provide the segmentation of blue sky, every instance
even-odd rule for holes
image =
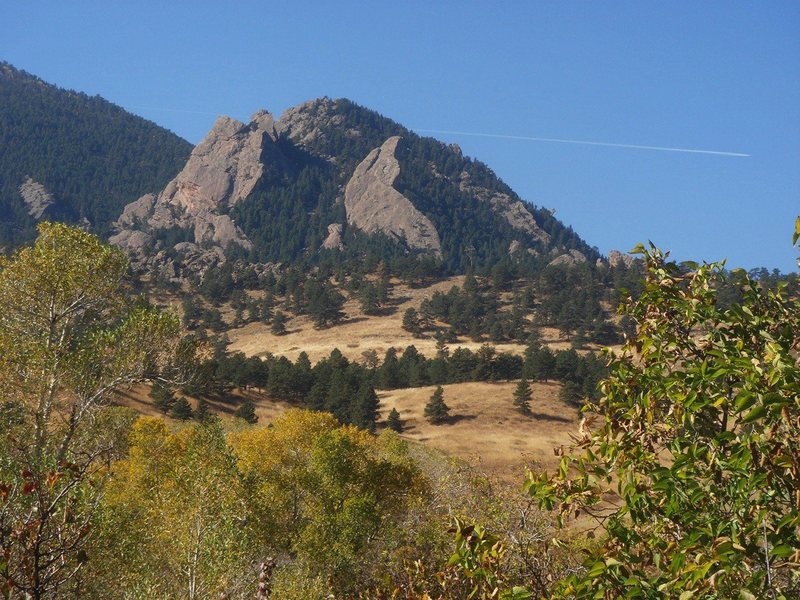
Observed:
[[[797,251],[790,247],[792,225],[800,210],[800,2],[384,2],[182,2],[43,2],[14,0],[4,3],[0,25],[0,58],[58,85],[100,95],[195,142],[199,141],[219,113],[245,120],[262,106],[275,113],[318,96],[348,97],[411,128],[709,150],[749,154],[741,157],[566,144],[455,134],[434,134],[488,164],[527,201],[548,208],[604,253],[650,240],[680,259],[716,260],[728,257],[730,266],[796,269]]]

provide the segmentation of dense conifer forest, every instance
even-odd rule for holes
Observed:
[[[145,193],[158,192],[181,168],[191,152],[191,144],[167,130],[132,114],[98,96],[91,97],[83,93],[61,89],[6,63],[0,63],[0,208],[0,246],[14,246],[35,236],[35,220],[29,215],[18,188],[29,178],[43,185],[56,201],[46,212],[47,218],[77,223],[85,218],[95,232],[105,234],[109,224],[117,218],[125,205]]]

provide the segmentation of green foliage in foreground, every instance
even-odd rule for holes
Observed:
[[[99,501],[103,467],[125,447],[120,441],[130,420],[125,415],[104,410],[119,387],[179,374],[178,366],[194,352],[190,346],[179,343],[177,317],[129,299],[123,282],[128,263],[121,251],[104,244],[87,232],[61,224],[41,223],[37,243],[0,260],[0,482],[0,592],[13,597],[63,597],[64,590],[78,581],[77,576],[87,559],[86,548],[95,507]]]
[[[637,335],[612,357],[610,377],[603,383],[603,397],[596,408],[601,424],[594,433],[587,433],[577,446],[582,454],[565,456],[556,477],[531,475],[527,487],[543,508],[559,507],[562,518],[580,513],[597,518],[607,533],[604,543],[588,556],[584,571],[564,581],[559,598],[800,598],[800,369],[797,358],[800,335],[800,305],[782,289],[766,290],[741,273],[741,303],[723,309],[718,305],[716,287],[722,264],[691,265],[691,271],[681,269],[653,247],[645,251],[647,274],[643,296],[626,310],[637,324]]]
[[[262,429],[232,419],[230,433],[198,403],[197,422],[170,429],[161,418],[136,418],[134,410],[110,406],[118,387],[157,380],[161,410],[190,409],[168,390],[188,384],[187,365],[195,365],[193,344],[180,341],[177,316],[160,312],[127,294],[125,256],[86,232],[58,224],[45,223],[36,244],[0,261],[0,597],[46,599],[252,598],[258,582],[258,565],[273,556],[281,561],[274,575],[275,598],[389,597],[461,599],[474,584],[475,574],[445,565],[452,541],[445,524],[451,514],[468,514],[493,526],[506,524],[527,551],[540,551],[545,522],[532,537],[513,521],[518,507],[505,511],[486,486],[478,493],[462,467],[451,480],[444,458],[429,460],[430,475],[423,474],[424,450],[417,461],[392,431],[377,437],[353,426],[341,426],[332,414],[293,411]],[[505,560],[493,563],[497,581],[516,583],[555,566]],[[359,414],[368,425],[378,402],[371,387],[331,386],[343,398],[351,388],[360,397]],[[437,575],[449,569],[446,587]],[[302,371],[311,365],[298,359]]]

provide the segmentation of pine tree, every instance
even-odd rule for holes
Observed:
[[[255,424],[258,420],[258,417],[255,412],[255,406],[251,399],[246,399],[242,405],[240,405],[234,413],[234,416],[242,419],[251,424]]]
[[[272,321],[273,315],[274,298],[269,291],[262,300],[260,304],[260,319],[263,323],[268,324]]]
[[[275,335],[284,335],[286,332],[286,323],[287,319],[284,313],[280,311],[276,311],[272,318],[271,332]]]
[[[204,422],[209,416],[208,401],[204,398],[200,398],[198,401],[197,408],[194,414],[194,418],[200,422]]]
[[[523,414],[530,415],[531,411],[530,403],[532,396],[531,389],[528,381],[526,378],[522,378],[516,388],[513,397],[513,403],[517,410]]]
[[[402,321],[402,328],[411,333],[415,337],[420,337],[422,332],[419,317],[415,308],[408,308],[404,313]]]
[[[183,421],[185,421],[193,418],[194,413],[190,404],[184,397],[179,397],[174,403],[169,414],[174,418]]]
[[[403,429],[404,429],[403,422],[400,417],[400,414],[395,407],[390,412],[387,418],[386,424],[387,428],[392,430],[398,433],[402,433]]]
[[[378,413],[379,400],[373,387],[365,382],[360,388],[351,409],[350,423],[374,433]]]
[[[367,315],[375,315],[380,314],[380,303],[378,291],[375,286],[370,283],[366,283],[360,292],[360,303],[362,312]]]
[[[198,306],[197,302],[191,295],[187,295],[182,299],[183,318],[183,322],[186,327],[191,330],[196,328],[199,320],[203,314],[200,306]]]
[[[449,408],[445,403],[443,398],[444,392],[442,386],[437,386],[437,387],[424,409],[424,416],[431,424],[438,425],[446,422],[449,416]]]
[[[167,414],[171,409],[176,400],[174,393],[171,389],[156,382],[151,389],[148,395],[153,401],[154,406],[163,413]]]

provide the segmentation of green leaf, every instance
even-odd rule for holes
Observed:
[[[792,238],[792,244],[795,245],[800,237],[800,216],[798,216],[795,223],[795,231]]]
[[[794,550],[791,546],[784,544],[777,546],[770,551],[770,555],[775,557],[782,558],[787,558],[793,554]]]
[[[767,412],[767,408],[763,405],[758,405],[749,412],[742,420],[743,423],[750,423],[756,421],[764,416]]]

